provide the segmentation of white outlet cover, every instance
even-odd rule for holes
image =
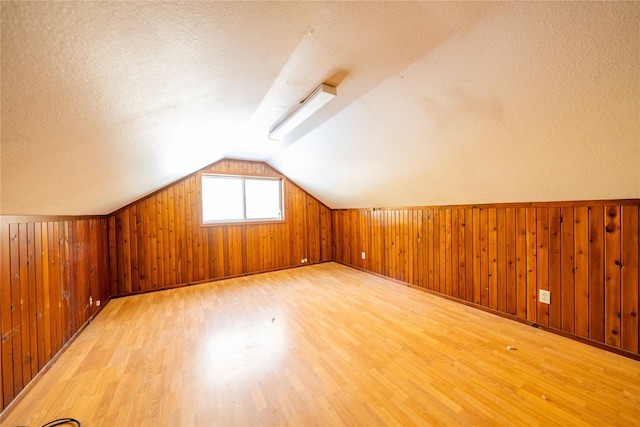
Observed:
[[[366,254],[363,250],[362,254],[362,258],[363,260],[366,259]]]
[[[550,304],[550,291],[541,289],[540,291],[539,289],[539,302],[546,304]]]

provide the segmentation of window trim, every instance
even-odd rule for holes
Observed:
[[[198,214],[201,227],[211,227],[229,225],[244,225],[261,224],[286,223],[285,202],[285,177],[282,175],[263,175],[241,174],[233,174],[210,172],[199,172],[197,181],[198,191]],[[205,176],[216,176],[226,178],[241,178],[243,181],[242,189],[243,207],[243,215],[246,219],[246,208],[245,187],[244,183],[245,179],[261,179],[275,181],[279,181],[280,205],[281,218],[254,219],[234,220],[204,221],[203,202],[202,183]]]

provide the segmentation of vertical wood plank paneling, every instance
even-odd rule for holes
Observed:
[[[123,229],[123,217],[122,213],[115,214],[115,228],[113,231],[115,238],[116,246],[115,244],[116,266],[116,278],[117,288],[115,293],[118,294],[126,292],[125,251],[124,245],[126,241]]]
[[[23,384],[27,384],[32,379],[31,366],[31,344],[30,339],[31,329],[31,325],[29,313],[30,307],[29,291],[27,233],[27,223],[20,223],[18,226],[19,264],[18,276],[20,291],[19,309],[20,311],[20,321],[19,326],[21,330],[21,342],[22,356],[17,363],[21,365],[22,377]]]
[[[336,215],[332,214],[332,231],[334,235],[333,241],[335,242],[334,253],[337,259],[339,259],[346,263],[345,254],[345,250],[344,248],[346,239],[338,239],[334,237],[339,236],[345,236],[345,226],[344,222],[346,217],[345,212],[341,210],[342,211],[336,211]],[[286,223],[288,224],[288,231],[291,235],[291,228],[290,223]],[[290,238],[286,240],[290,242]]]
[[[537,269],[536,271],[537,261],[537,212],[537,208],[526,208],[526,239],[527,279],[527,320],[533,322],[537,322]]]
[[[62,293],[60,277],[61,278],[60,252],[61,240],[59,230],[59,222],[55,221],[48,224],[50,239],[49,243],[50,275],[50,291],[49,295],[52,309],[51,325],[51,339],[52,353],[55,354],[61,348],[62,342],[62,334],[61,297]]]
[[[175,285],[175,283],[172,279],[173,270],[171,265],[172,261],[172,257],[171,253],[173,247],[171,243],[170,217],[169,214],[170,209],[168,205],[169,201],[169,193],[172,188],[169,188],[162,192],[161,191],[162,219],[162,231],[163,251],[162,255],[163,259],[163,278],[162,282],[169,286]],[[204,259],[206,259],[206,249],[203,244],[203,248],[201,252]],[[201,230],[200,239],[202,239],[204,235],[203,230]],[[202,269],[206,268],[204,261],[201,265]]]
[[[365,224],[364,229],[367,237],[366,248],[366,269],[370,271],[375,271],[378,267],[378,256],[377,258],[378,246],[377,242],[378,236],[378,231],[375,225],[376,223],[376,212],[373,210],[368,210],[364,218]]]
[[[621,326],[620,322],[621,314],[621,272],[620,270],[621,264],[620,206],[609,206],[605,208],[606,215],[605,222],[605,340],[606,344],[616,347],[620,347],[620,334]]]
[[[434,213],[432,209],[429,209],[427,214],[428,226],[428,243],[427,247],[428,259],[428,284],[427,288],[431,290],[435,289],[434,281],[435,283],[434,256]]]
[[[131,248],[131,237],[134,232],[131,228],[135,228],[135,224],[131,224],[130,212],[123,212],[121,215],[121,222],[123,237],[123,241],[122,245],[124,254],[123,255],[123,286],[126,293],[132,293],[132,272],[133,260]]]
[[[505,230],[506,248],[506,301],[506,313],[513,315],[517,315],[517,294],[516,249],[516,237],[517,233],[516,224],[516,212],[514,208],[506,208]]]
[[[194,231],[196,224],[192,224],[191,217],[192,216],[191,209],[192,208],[191,197],[190,179],[186,179],[183,184],[184,198],[184,216],[183,220],[184,224],[184,242],[185,247],[183,255],[184,264],[183,267],[183,281],[190,284],[194,279],[193,237]],[[157,229],[156,223],[152,224],[154,234]],[[159,286],[157,285],[157,276],[154,280],[154,288]],[[228,236],[228,231],[225,226],[225,235]],[[153,203],[150,210],[153,215]],[[152,258],[158,255],[152,254]],[[227,263],[226,267],[228,270],[229,266]]]
[[[498,310],[498,289],[497,240],[497,211],[494,207],[487,210],[488,219],[488,223],[487,227],[488,231],[488,250],[487,254],[488,268],[488,291],[489,306],[491,309]]]
[[[309,197],[305,197],[306,201],[305,214],[307,240],[306,251],[307,249],[309,263],[316,263],[320,261],[320,254],[319,227],[320,223],[319,212],[319,208],[317,200]],[[358,222],[360,230],[359,231],[360,235],[362,236],[365,231],[365,221],[361,220]],[[278,256],[272,246],[270,246],[269,254],[270,253],[272,257]],[[270,241],[274,240],[271,232],[273,229],[270,224],[269,231]],[[361,237],[361,250],[366,250],[365,244]],[[272,264],[268,266],[268,269],[273,269],[277,264],[270,263]]]
[[[451,286],[452,290],[451,295],[456,298],[460,298],[459,289],[459,285],[460,281],[459,276],[459,236],[460,232],[459,215],[460,209],[453,209],[451,217]]]
[[[114,295],[159,289],[182,284],[298,265],[304,257],[311,263],[334,259],[332,222],[345,226],[348,234],[359,229],[357,240],[337,244],[335,251],[347,256],[349,262],[361,260],[359,245],[369,245],[368,229],[360,225],[366,216],[352,215],[351,210],[332,216],[331,210],[285,178],[283,193],[285,197],[285,223],[269,224],[225,225],[210,227],[200,227],[198,174],[194,174],[109,216],[108,221],[108,235],[111,258],[109,266],[117,286]],[[226,160],[201,170],[208,173],[262,173],[273,176],[280,175],[266,164]],[[408,275],[409,263],[405,259],[407,248],[400,244],[396,255],[405,267],[400,274]],[[397,228],[398,236],[409,242],[408,234]]]
[[[480,302],[484,307],[489,307],[489,276],[490,272],[489,251],[489,235],[488,212],[488,208],[479,208],[480,220],[479,226],[480,228],[480,273]]]
[[[458,264],[458,279],[459,283],[458,288],[458,297],[464,301],[466,298],[466,290],[467,282],[466,284],[467,272],[466,247],[466,218],[464,209],[459,209],[458,212],[459,229],[458,240],[458,251],[459,255]]]
[[[130,271],[131,291],[134,292],[140,290],[140,267],[139,256],[137,248],[139,240],[138,237],[140,228],[140,222],[138,218],[136,206],[133,206],[129,213],[129,239],[130,243],[129,247],[130,257],[130,264],[131,262]]]
[[[473,303],[480,305],[482,304],[481,297],[483,293],[481,290],[482,284],[483,286],[482,273],[483,269],[481,267],[482,260],[481,247],[481,222],[480,209],[473,209],[473,264]]]
[[[156,197],[155,195],[147,198],[146,209],[148,209],[149,221],[149,244],[147,256],[150,263],[150,278],[151,284],[150,289],[159,289],[159,273],[158,238],[160,231],[158,221]],[[187,250],[189,254],[187,262],[192,264],[193,260],[192,246],[192,241],[189,237],[187,240]],[[193,271],[190,269],[191,274],[188,280],[193,280]],[[187,216],[185,219],[187,226],[191,219]],[[128,289],[123,289],[125,294],[129,292]]]
[[[574,210],[575,256],[574,254],[575,287],[576,291],[575,296],[575,334],[588,339],[590,326],[589,315],[589,299],[590,295],[589,282],[589,211],[588,207],[576,207]]]
[[[85,285],[84,265],[83,260],[82,246],[79,242],[84,238],[83,234],[84,230],[80,221],[69,224],[68,231],[68,245],[69,249],[68,256],[68,272],[69,276],[68,289],[69,318],[68,323],[68,328],[69,338],[71,337],[76,326],[82,322],[81,318],[83,314],[79,309],[79,301],[82,297],[80,294]]]
[[[384,253],[385,253],[384,263],[386,267],[384,271],[384,274],[395,278],[395,257],[391,255],[395,253],[395,236],[393,232],[393,224],[394,226],[392,211],[386,210],[384,212],[385,235],[385,239],[387,243]]]
[[[9,250],[10,262],[11,292],[11,309],[12,313],[11,320],[12,324],[11,329],[13,337],[12,360],[14,383],[13,395],[17,395],[22,390],[23,386],[22,360],[23,354],[22,342],[21,313],[20,259],[19,232],[19,224],[10,224],[10,246]]]
[[[140,277],[139,285],[141,289],[151,289],[153,284],[152,281],[151,241],[152,227],[149,204],[150,199],[146,199],[136,206],[138,217],[141,217],[142,224],[141,233],[141,238],[138,244],[138,257],[140,261],[141,279]],[[183,244],[178,247],[182,248]]]
[[[411,235],[411,210],[403,210],[403,226],[401,232],[404,237],[403,242],[403,262],[404,278],[403,280],[409,283],[412,283],[413,279],[412,263],[410,261],[413,255],[412,246],[413,237]]]
[[[139,291],[146,288],[147,274],[147,267],[145,251],[139,249],[145,247],[146,235],[146,228],[149,224],[145,224],[145,217],[137,205],[135,210],[136,226],[135,234],[136,236],[136,245],[135,245],[137,265],[137,272],[136,270],[137,277],[134,282],[135,286],[134,287],[135,291]]]
[[[535,291],[535,299],[537,306],[537,323],[545,326],[549,326],[549,310],[550,306],[546,304],[538,302],[537,298],[539,290],[549,290],[549,208],[538,208],[536,214],[537,214],[536,223],[536,236],[537,242],[536,263],[537,261],[536,270],[537,288]],[[556,296],[552,295],[552,300],[555,300]]]
[[[51,324],[50,320],[51,314],[49,284],[49,250],[48,243],[49,239],[48,230],[49,230],[48,223],[44,222],[37,225],[40,230],[40,240],[38,248],[41,252],[39,257],[42,272],[41,281],[41,290],[40,295],[42,299],[42,342],[44,357],[44,364],[39,368],[42,369],[46,363],[48,363],[52,356],[51,347]]]
[[[528,319],[528,305],[527,282],[527,266],[528,262],[527,257],[527,235],[526,208],[516,208],[516,281],[517,303],[517,317],[524,320]]]
[[[184,238],[184,182],[180,182],[173,186],[175,207],[174,206],[175,239],[175,243],[176,284],[183,283],[185,282],[183,275],[185,264],[184,245],[185,247]],[[215,254],[213,258],[218,258]]]
[[[440,292],[441,275],[440,266],[440,259],[442,251],[440,244],[440,232],[441,210],[433,210],[433,233],[434,245],[433,249],[434,253],[434,279],[433,288],[436,292]]]
[[[548,283],[548,287],[551,292],[551,303],[549,307],[549,326],[558,329],[562,329],[562,301],[561,278],[561,214],[560,207],[549,207],[549,237],[548,252],[549,262],[548,270],[549,274]]]
[[[14,379],[13,354],[13,342],[14,338],[12,321],[13,311],[14,313],[11,295],[13,279],[11,275],[11,257],[10,242],[12,239],[10,232],[9,224],[0,223],[0,250],[2,254],[0,258],[0,306],[2,310],[0,314],[1,330],[1,364],[0,368],[2,371],[2,397],[3,409],[15,398]]]
[[[403,217],[404,211],[397,210],[393,210],[394,231],[395,249],[395,257],[396,269],[395,267],[396,275],[396,279],[401,281],[405,281],[404,260],[404,255],[403,251],[404,247],[404,236],[402,235],[403,221]]]
[[[6,406],[96,310],[88,306],[88,296],[108,297],[112,290],[144,290],[173,285],[183,267],[191,271],[192,277],[233,275],[299,264],[301,257],[316,262],[328,257],[396,278],[525,319],[544,324],[548,318],[548,326],[637,354],[638,350],[638,236],[640,225],[637,204],[554,205],[544,206],[359,210],[330,210],[289,182],[287,206],[295,211],[286,223],[200,228],[197,221],[187,221],[185,216],[195,217],[195,176],[186,186],[187,201],[180,201],[180,183],[104,219],[1,224],[0,242],[4,256],[0,261],[0,322],[2,337],[0,356],[1,403]],[[537,302],[537,291],[546,287],[553,293],[547,315]],[[146,268],[152,274],[154,265],[166,284],[146,278]],[[188,259],[189,246],[191,253],[202,253],[202,260]],[[359,257],[363,249],[367,254],[366,261]],[[228,161],[229,168],[244,169]]]
[[[170,187],[166,189],[167,195],[168,241],[169,271],[167,281],[170,285],[175,285],[179,283],[177,279],[176,254],[176,239],[175,208],[175,202],[174,197],[175,191],[175,187]],[[209,233],[207,233],[207,240],[209,237]],[[208,243],[206,248],[209,248]],[[212,257],[208,258],[212,260]]]
[[[0,228],[0,324],[1,333],[0,356],[0,410],[6,407],[33,379],[89,318],[90,313],[88,301],[93,285],[92,276],[97,273],[101,278],[97,283],[104,288],[105,295],[109,294],[110,281],[107,266],[109,247],[105,226],[101,236],[91,236],[96,220],[81,219],[75,220],[27,220],[10,223],[3,218]],[[101,265],[103,269],[96,273],[93,265]],[[99,254],[98,244],[106,248]],[[104,262],[100,263],[99,256],[104,257]]]
[[[60,344],[64,345],[72,336],[72,328],[71,319],[72,315],[71,310],[71,289],[69,255],[69,222],[65,221],[60,224],[61,243],[60,248],[61,283],[61,290],[62,320],[61,329],[63,342]]]
[[[497,310],[501,312],[507,313],[507,243],[506,234],[507,230],[506,223],[506,211],[503,207],[496,209],[496,224],[494,228],[494,232],[496,235],[496,253],[490,256],[496,261],[497,269],[496,287],[497,289]]]
[[[425,217],[425,209],[417,209],[418,221],[418,228],[420,235],[418,246],[418,252],[416,261],[419,265],[419,286],[426,289],[427,271],[428,266],[426,261],[428,257],[428,255],[425,250],[426,248],[425,244],[426,240]]]
[[[215,264],[216,269],[215,270],[216,277],[224,277],[226,265],[225,258],[226,251],[224,246],[225,234],[225,229],[222,227],[217,227],[213,229],[213,231],[215,237],[214,242],[213,251],[215,259],[216,259]]]
[[[110,283],[108,274],[109,270],[108,253],[108,222],[107,218],[102,218],[99,222],[100,229],[97,237],[99,245],[98,259],[96,263],[98,269],[95,274],[98,276],[100,291],[100,299],[101,303],[106,303],[111,295],[110,290]]]
[[[441,246],[443,249],[443,256],[441,259],[441,268],[444,273],[444,277],[442,280],[444,287],[440,290],[447,295],[452,295],[451,284],[452,277],[451,270],[451,209],[445,209],[442,216],[443,221],[441,223]]]
[[[574,258],[575,250],[574,241],[574,212],[573,207],[561,207],[561,259],[560,263],[561,277],[561,297],[562,301],[561,306],[561,330],[572,334],[575,333],[575,302],[576,298]]]
[[[465,210],[465,262],[466,266],[465,271],[465,300],[472,303],[474,300],[474,280],[475,276],[474,271],[475,264],[474,249],[473,214],[474,210],[469,208]]]
[[[589,306],[590,338],[595,341],[600,342],[605,342],[605,295],[604,262],[604,208],[600,206],[596,207],[594,206],[589,208]]]
[[[86,260],[89,277],[89,283],[87,284],[88,294],[92,299],[92,303],[88,308],[86,313],[87,317],[93,315],[96,311],[95,301],[102,300],[100,286],[100,278],[97,272],[102,271],[99,262],[101,256],[100,251],[101,244],[99,240],[100,226],[100,221],[96,219],[88,220],[89,226],[89,234],[87,242],[88,243],[85,247],[86,253]]]
[[[639,353],[639,341],[638,308],[640,295],[639,284],[639,261],[640,253],[639,233],[640,235],[639,211],[638,206],[622,206],[622,221],[621,234],[622,258],[621,297],[622,301],[621,308],[621,333],[620,335],[621,347],[625,350],[635,353]]]
[[[27,241],[27,261],[26,259],[28,279],[27,283],[28,289],[29,309],[27,313],[29,317],[29,344],[30,350],[29,354],[30,374],[31,379],[38,371],[38,333],[37,322],[38,318],[37,303],[36,275],[35,266],[35,230],[34,223],[26,223]]]
[[[108,228],[113,231],[108,237],[108,259],[109,271],[110,293],[114,295],[118,293],[118,275],[116,245],[117,240],[115,215],[113,215],[108,218]]]
[[[331,210],[327,207],[321,204],[319,204],[321,222],[321,226],[319,232],[321,261],[328,261],[334,259],[332,248],[331,221]],[[282,268],[291,264],[287,259],[283,258],[281,264]],[[283,255],[287,252],[284,250]]]

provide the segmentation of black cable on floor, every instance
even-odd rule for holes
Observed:
[[[49,422],[43,425],[42,427],[51,427],[60,426],[68,424],[70,424],[74,425],[78,427],[81,427],[81,422],[73,418],[61,418]]]

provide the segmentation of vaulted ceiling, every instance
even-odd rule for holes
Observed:
[[[1,214],[106,214],[224,157],[265,160],[332,208],[431,205],[467,203],[640,198],[640,2],[528,2],[522,3],[442,2],[1,2]],[[322,82],[337,86],[338,96],[279,143],[266,138],[269,130],[283,114]]]

